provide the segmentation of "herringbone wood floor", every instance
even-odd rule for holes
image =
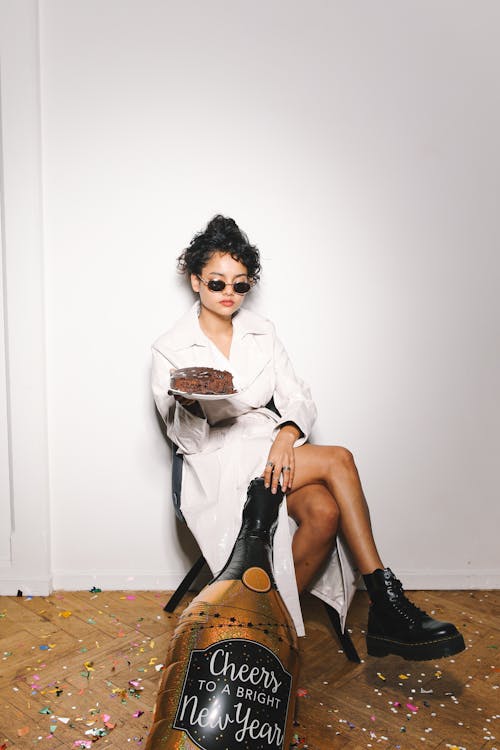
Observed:
[[[97,743],[94,750],[121,750],[144,747],[163,660],[176,618],[161,611],[167,596],[154,592],[58,592],[48,597],[0,597],[0,748],[84,748]],[[347,662],[335,641],[320,603],[310,596],[304,602],[308,635],[301,640],[302,662],[298,702],[295,747],[313,750],[353,750],[381,747],[391,750],[437,749],[496,750],[500,745],[495,736],[500,733],[500,592],[433,592],[412,593],[413,601],[438,617],[451,619],[462,629],[468,648],[462,655],[438,662],[406,662],[395,657],[376,659],[366,656],[363,638],[366,616],[366,594],[358,591],[347,622],[363,662],[360,666]]]

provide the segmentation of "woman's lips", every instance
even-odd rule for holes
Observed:
[[[234,304],[234,302],[230,300],[223,300],[219,303],[222,305],[226,307],[232,307]]]

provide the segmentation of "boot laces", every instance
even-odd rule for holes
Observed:
[[[397,578],[391,577],[390,579],[386,579],[386,589],[389,600],[396,610],[405,618],[414,622],[428,616],[426,612],[422,610],[407,598],[404,592],[402,584]]]

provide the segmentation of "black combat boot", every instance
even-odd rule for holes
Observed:
[[[376,570],[371,574],[362,576],[370,597],[370,603],[367,634],[366,638],[368,654],[375,656],[384,656],[390,654],[395,654],[411,660],[432,660],[453,655],[465,649],[464,639],[453,624],[433,619],[406,598],[402,585],[389,568]]]

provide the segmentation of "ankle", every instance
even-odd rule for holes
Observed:
[[[372,576],[378,572],[378,571],[382,571],[382,572],[387,569],[382,566],[377,567],[375,568],[371,567],[367,569],[364,569],[360,568],[360,572],[363,577]]]
[[[389,595],[393,596],[395,591],[402,591],[402,585],[390,568],[377,568],[372,573],[363,575],[363,579],[367,590],[371,600],[377,599]]]

